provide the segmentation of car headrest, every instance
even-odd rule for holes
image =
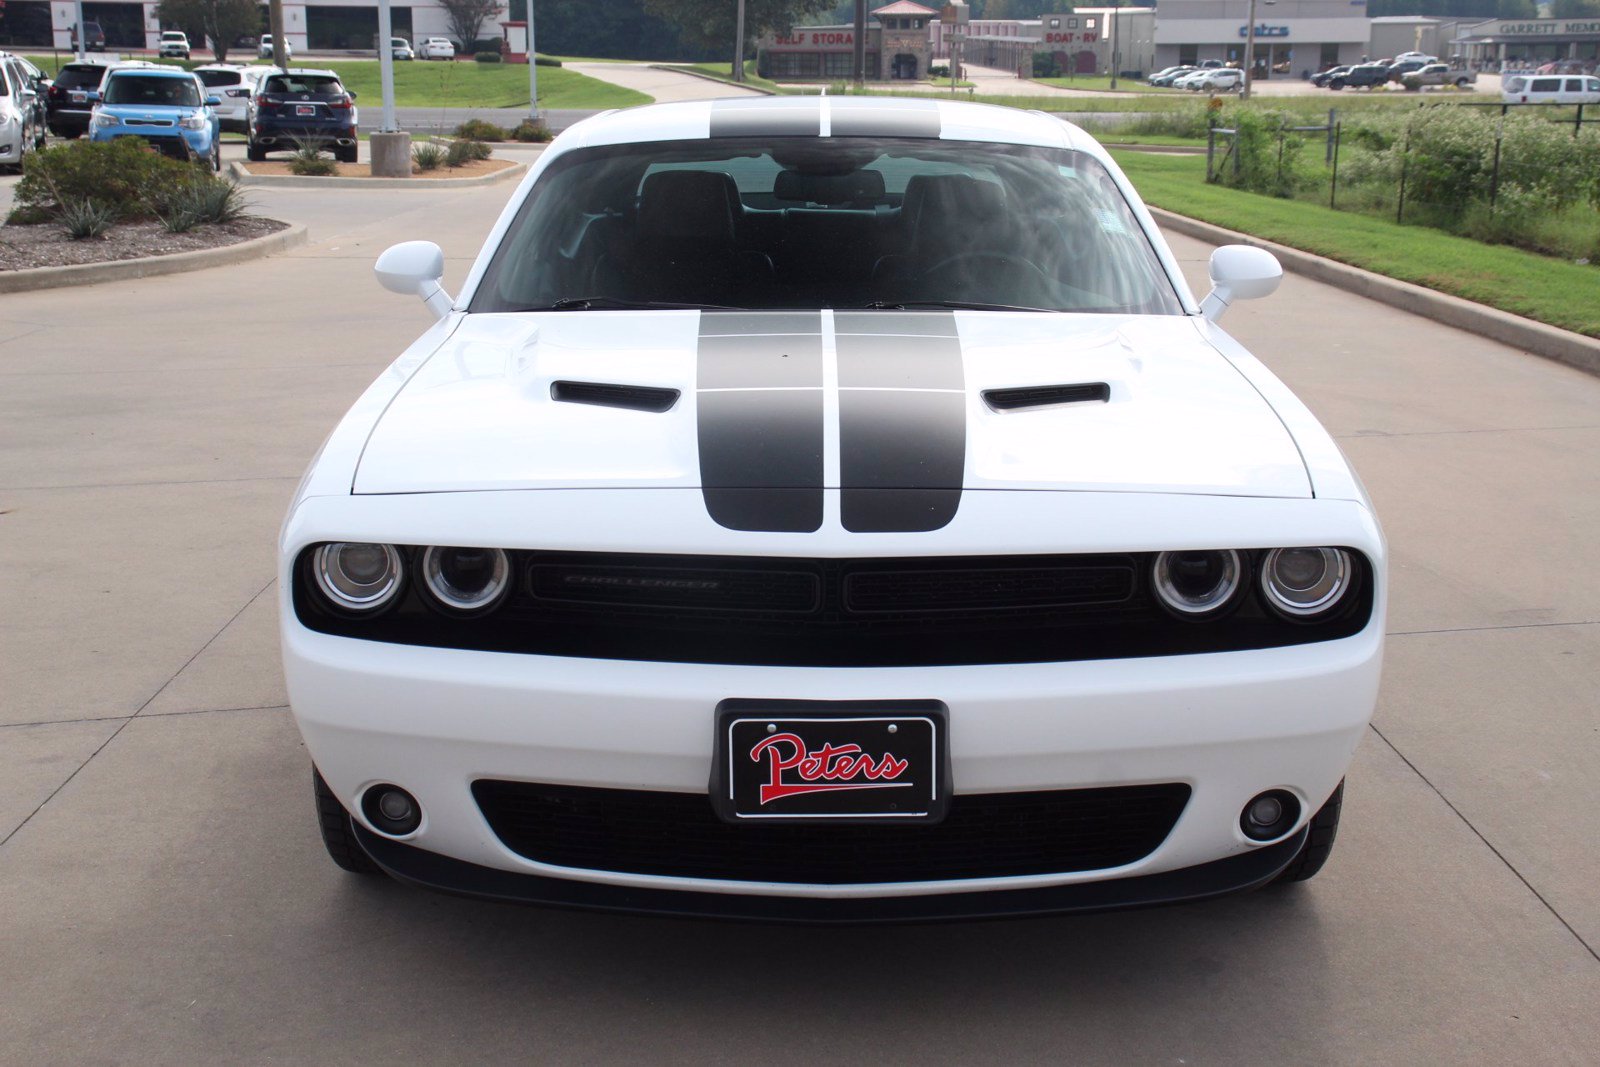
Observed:
[[[902,215],[920,227],[924,219],[936,222],[940,219],[953,220],[988,221],[1002,218],[1006,212],[1005,190],[997,183],[965,175],[917,175],[908,180],[902,204]]]
[[[886,192],[882,172],[862,170],[842,175],[818,175],[789,170],[778,173],[774,188],[774,197],[779,200],[825,204],[829,205],[880,201]]]
[[[638,214],[638,234],[643,237],[674,238],[716,243],[731,243],[734,239],[734,214],[739,204],[736,184],[730,175],[712,171],[663,171],[648,175],[641,187]]]

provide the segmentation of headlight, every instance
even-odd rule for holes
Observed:
[[[1279,613],[1295,619],[1306,619],[1326,613],[1336,607],[1350,588],[1353,570],[1350,554],[1340,548],[1279,548],[1268,552],[1262,563],[1261,584],[1268,604]]]
[[[1242,584],[1243,566],[1239,551],[1220,550],[1163,552],[1157,556],[1152,569],[1152,582],[1158,597],[1164,607],[1183,617],[1200,618],[1220,612],[1232,603]]]
[[[181,119],[179,125],[183,128],[189,130],[202,130],[208,128],[209,122],[207,117],[204,112],[197,112]]]
[[[424,551],[421,566],[424,587],[435,605],[457,614],[475,614],[489,610],[498,604],[510,586],[510,564],[506,553],[502,549],[430,546]]]
[[[318,588],[333,606],[347,612],[372,612],[389,603],[400,589],[403,575],[400,555],[392,545],[365,543],[331,543],[319,547],[314,554],[313,569]]]
[[[107,128],[121,124],[119,118],[112,114],[101,112],[97,112],[93,117],[93,124],[98,127]]]

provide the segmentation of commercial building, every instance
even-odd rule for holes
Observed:
[[[340,0],[336,4],[319,0],[284,0],[284,33],[297,55],[311,50],[372,51],[377,45],[377,0]],[[0,37],[10,47],[72,48],[71,32],[76,20],[75,5],[69,0],[6,0],[0,12]],[[107,50],[156,49],[162,28],[187,28],[163,26],[156,16],[157,3],[140,0],[92,0],[83,4],[85,20],[98,23],[105,34]],[[418,0],[414,3],[396,2],[391,5],[392,28],[397,35],[409,37],[436,35],[452,36],[444,9],[435,0]],[[497,20],[486,20],[483,30],[485,37],[499,37],[500,30]],[[206,46],[190,34],[197,56]],[[262,26],[267,25],[266,6],[262,4]]]
[[[1300,77],[1336,64],[1355,63],[1370,53],[1370,20],[1365,15],[1365,0],[1256,0],[1255,78]],[[1155,28],[1156,68],[1215,60],[1242,67],[1249,30],[1250,0],[1163,0]]]
[[[937,10],[909,0],[898,0],[869,12],[865,46],[865,78],[869,81],[916,80],[926,78],[932,55],[929,26],[938,16]],[[761,76],[784,81],[817,80],[843,80],[852,78],[855,41],[854,25],[838,25],[797,27],[789,34],[767,36],[758,43],[757,68]]]
[[[1460,52],[1455,42],[1463,25],[1460,20],[1420,16],[1384,16],[1371,19],[1368,54],[1374,59],[1397,56],[1405,52],[1416,51],[1446,59]]]
[[[1454,47],[1471,62],[1481,67],[1496,69],[1519,69],[1534,68],[1556,61],[1568,61],[1592,71],[1600,60],[1600,19],[1589,17],[1572,19],[1491,20],[1463,27]]]
[[[1145,7],[1079,7],[1072,12],[1050,13],[1033,20],[973,20],[963,29],[963,61],[986,67],[1015,71],[1031,77],[1036,53],[1054,56],[1056,70],[1063,74],[1104,74],[1115,65],[1119,72],[1148,73],[1154,60],[1156,9]],[[934,55],[948,58],[951,45],[951,27],[936,23],[932,26]]]

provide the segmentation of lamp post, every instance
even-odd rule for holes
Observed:
[[[852,40],[853,44],[853,79],[855,87],[859,89],[863,87],[865,78],[866,32],[866,0],[856,0],[854,12]]]
[[[735,82],[741,83],[745,80],[744,61],[745,27],[745,0],[737,0],[736,13],[736,40],[733,78]]]
[[[526,0],[528,65],[529,69],[530,99],[530,120],[536,124],[540,118],[537,94],[537,69],[535,43],[535,21],[534,0]]]
[[[1250,99],[1253,81],[1254,58],[1253,54],[1255,37],[1257,0],[1249,0],[1248,19],[1246,31],[1246,46],[1244,60],[1244,74],[1242,84],[1241,98],[1245,100]],[[1267,5],[1275,4],[1277,0],[1260,0]]]
[[[75,35],[76,53],[75,58],[81,62],[86,58],[87,47],[83,4],[82,0],[76,0],[75,7],[75,16],[77,20]]]
[[[1110,43],[1110,60],[1111,64],[1110,79],[1110,89],[1115,91],[1117,87],[1118,61],[1118,48],[1120,44],[1119,35],[1117,31],[1118,16],[1120,12],[1120,4],[1114,0],[1112,8]]]

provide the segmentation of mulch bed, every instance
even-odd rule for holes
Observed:
[[[412,169],[413,177],[428,179],[451,179],[477,177],[497,172],[516,165],[516,161],[500,159],[470,161],[461,167],[451,168],[442,166],[431,171],[420,171],[414,164]],[[287,161],[270,161],[245,163],[246,168],[251,176],[294,176]],[[335,164],[337,171],[336,177],[372,177],[370,164],[356,164]]]
[[[59,223],[0,226],[0,271],[95,263],[165,255],[231,245],[286,229],[289,224],[278,220],[252,217],[221,225],[203,225],[184,233],[169,233],[159,221],[123,222],[114,225],[104,237],[73,240]]]

